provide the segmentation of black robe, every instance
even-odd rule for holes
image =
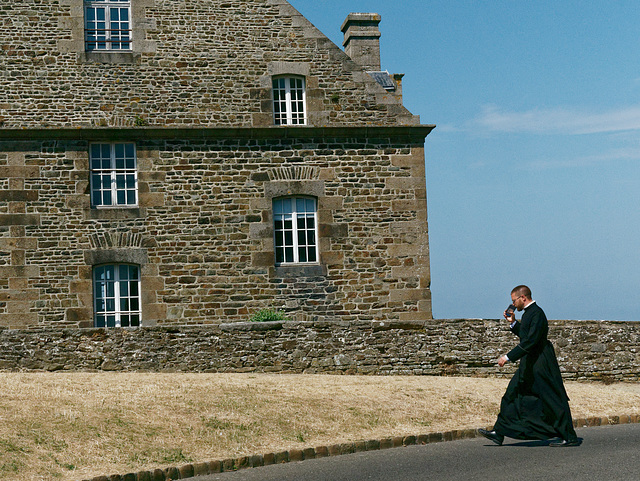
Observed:
[[[547,439],[557,437],[567,440],[577,439],[573,424],[567,396],[552,343],[547,339],[548,329],[548,322],[543,310],[534,303],[526,307],[521,321],[516,323],[511,329],[520,339],[520,343],[507,354],[511,362],[520,361],[518,369],[511,380],[502,399],[500,410],[494,429],[498,434],[517,439]]]

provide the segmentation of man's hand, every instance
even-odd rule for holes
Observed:
[[[515,312],[511,311],[509,311],[509,313],[505,310],[503,313],[504,318],[511,324],[511,323],[515,322]]]
[[[498,363],[499,366],[502,367],[509,361],[508,357],[505,355],[503,355],[503,356],[499,358]]]

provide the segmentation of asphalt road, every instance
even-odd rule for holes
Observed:
[[[628,424],[577,429],[577,434],[583,441],[580,447],[560,448],[549,447],[547,442],[524,442],[507,439],[503,446],[497,446],[483,438],[479,438],[367,452],[250,469],[191,478],[194,481],[375,481],[424,480],[451,481],[456,480],[519,481],[548,480],[625,480],[640,481],[640,424]]]

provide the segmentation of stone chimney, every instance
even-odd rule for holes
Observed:
[[[380,50],[379,39],[381,35],[378,26],[381,20],[381,15],[374,13],[350,13],[341,26],[341,30],[344,34],[344,41],[345,53],[355,62],[363,67],[367,71],[381,71]]]

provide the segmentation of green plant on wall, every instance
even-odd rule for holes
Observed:
[[[148,126],[149,124],[148,120],[145,118],[140,116],[136,116],[134,120],[134,125],[137,126]]]
[[[262,322],[283,321],[287,321],[289,320],[284,312],[276,309],[262,309],[250,316],[250,322]]]

